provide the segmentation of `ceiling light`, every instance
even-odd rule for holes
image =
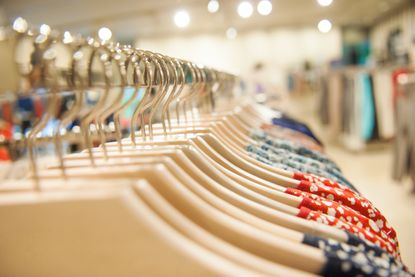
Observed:
[[[253,13],[253,8],[252,4],[248,1],[242,1],[238,6],[237,11],[240,17],[245,18],[249,18]]]
[[[235,39],[237,37],[237,33],[238,34],[236,29],[232,27],[231,27],[227,29],[226,34],[227,38],[230,39]]]
[[[69,31],[65,31],[63,37],[63,42],[65,43],[69,43],[73,42],[73,38],[70,32]]]
[[[332,28],[332,24],[329,20],[325,19],[321,20],[318,24],[318,30],[323,33],[328,33]]]
[[[219,1],[217,0],[210,0],[208,3],[208,7],[207,7],[209,12],[211,13],[215,13],[219,10],[220,6]]]
[[[333,1],[334,0],[317,0],[318,4],[321,6],[326,7],[331,5]]]
[[[181,11],[177,11],[174,17],[174,21],[177,27],[182,28],[184,28],[188,26],[190,22],[190,18],[189,13],[185,10],[179,10]]]
[[[26,20],[21,17],[19,17],[15,19],[13,23],[13,29],[18,32],[22,33],[26,32],[28,28],[28,24]]]
[[[112,31],[108,28],[107,27],[103,27],[99,29],[98,33],[98,37],[103,41],[109,41],[111,39],[112,35]]]
[[[272,11],[272,4],[270,0],[262,0],[258,3],[257,8],[258,13],[265,16],[270,14]]]
[[[43,36],[48,36],[50,34],[51,30],[50,26],[46,24],[42,24],[40,27],[40,34],[45,35]]]

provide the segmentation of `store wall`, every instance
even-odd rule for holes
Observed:
[[[387,47],[388,35],[395,30],[399,29],[401,32],[400,38],[398,43],[400,51],[405,51],[409,52],[412,61],[415,62],[415,4],[397,13],[396,14],[381,21],[372,28],[370,34],[370,39],[372,44],[372,48],[374,53],[377,57],[384,57],[387,53]]]
[[[305,61],[309,61],[313,64],[323,64],[333,59],[338,59],[341,54],[341,35],[339,30],[333,29],[329,34],[323,34],[312,28],[305,28],[301,29],[278,29],[271,31],[253,31],[241,34],[234,40],[229,40],[223,35],[197,35],[193,36],[151,39],[137,39],[136,46],[140,48],[147,49],[176,57],[179,57],[245,76],[249,76],[253,70],[255,64],[260,63],[264,65],[264,73],[275,87],[280,90],[285,89],[285,78],[287,70],[294,70],[302,67]]]

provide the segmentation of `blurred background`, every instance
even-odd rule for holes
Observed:
[[[413,193],[415,180],[415,88],[415,0],[227,0],[127,0],[123,1],[105,0],[2,0],[0,4],[0,25],[12,24],[18,28],[27,21],[48,31],[49,26],[71,34],[78,34],[112,40],[172,56],[182,58],[237,74],[242,77],[240,86],[258,102],[283,110],[309,125],[324,141],[327,153],[342,167],[345,173],[356,186],[383,211],[397,231],[401,244],[403,258],[411,269],[415,271],[415,238],[411,233],[415,225],[415,197]],[[8,79],[8,70],[0,72],[2,81]],[[7,52],[0,51],[1,60],[7,59]],[[3,29],[0,29],[0,41],[4,38]]]

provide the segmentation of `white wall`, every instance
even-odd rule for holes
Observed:
[[[375,55],[380,56],[385,55],[387,46],[386,44],[389,33],[396,28],[400,28],[402,32],[402,39],[400,45],[403,51],[409,51],[412,57],[413,62],[415,62],[415,43],[413,42],[415,39],[415,4],[413,6],[385,20],[378,24],[372,29],[370,34],[370,38]]]
[[[272,83],[282,89],[285,87],[285,70],[299,68],[304,61],[308,60],[315,64],[325,63],[332,59],[339,58],[341,54],[341,35],[339,30],[333,29],[329,34],[322,34],[313,28],[304,28],[302,29],[276,29],[272,31],[253,31],[241,34],[234,40],[229,40],[223,35],[199,35],[187,37],[180,37],[149,39],[137,39],[136,47],[158,52],[172,56],[186,59],[209,66],[228,71],[248,77],[256,63],[261,62],[265,65],[265,71]]]

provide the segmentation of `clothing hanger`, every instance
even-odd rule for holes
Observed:
[[[36,136],[36,132],[32,132],[30,138],[30,139],[34,140]],[[35,126],[34,130],[40,130],[42,126],[43,125],[39,125]],[[49,118],[53,115],[52,113],[45,115],[45,118]],[[30,141],[29,143],[30,145],[34,145],[35,143],[35,141]],[[34,171],[35,175],[39,177],[38,172],[39,171]],[[59,174],[57,175],[59,178],[59,179],[61,178],[60,174],[60,170],[59,169]],[[93,114],[94,113],[89,113],[88,116],[92,116]],[[83,119],[86,120],[90,120],[87,117]],[[72,173],[68,172],[67,176],[68,176]],[[81,122],[81,124],[83,123],[85,122]],[[244,272],[248,272],[250,271],[246,271]],[[98,109],[94,110],[97,111],[97,110]],[[40,123],[43,124],[43,122]],[[36,179],[39,180],[39,178]],[[98,104],[100,104],[99,102]],[[43,176],[42,178],[44,178]],[[66,181],[65,183],[67,183]]]
[[[274,180],[276,179],[284,183],[283,184],[283,185],[291,187],[296,187],[299,183],[299,181],[294,181],[290,182],[289,179],[283,178],[278,178],[279,176],[275,176],[270,175],[272,176],[267,176],[269,181],[270,179]],[[261,168],[258,167],[254,168],[250,167],[249,164],[244,163],[244,160],[238,159],[238,157],[234,155],[231,158],[240,165],[239,162],[242,162],[243,165],[245,165],[245,169],[249,168],[258,174],[264,174],[264,171],[261,172]],[[225,148],[222,147],[224,145],[221,145],[222,150],[221,148],[221,153],[230,153],[229,151],[230,149],[224,151]],[[255,164],[261,166],[263,165],[259,162],[249,157],[249,159],[255,163],[257,163]],[[194,73],[196,71],[192,71],[192,78],[197,79],[198,79],[198,75]],[[279,171],[275,172],[273,168],[271,167],[267,168],[273,171],[274,171],[277,175]],[[218,141],[217,136],[214,140]],[[208,141],[212,142],[212,138]],[[165,128],[164,126],[164,131],[166,134]],[[194,68],[191,65],[190,68]],[[203,135],[202,138],[206,138]],[[227,155],[227,158],[229,158],[229,155]],[[265,174],[267,173],[266,171]]]
[[[263,276],[265,275],[233,262],[193,242],[166,223],[140,199],[135,191],[125,188],[119,189],[80,190],[59,192],[44,192],[35,194],[0,195],[0,218],[10,223],[0,231],[3,249],[7,249],[8,255],[4,259],[0,271],[1,275],[15,275],[29,276],[34,274],[44,276],[55,276],[57,272],[64,272],[78,276],[134,276],[145,273],[154,276],[165,276],[174,272],[183,276],[215,276],[220,275]],[[140,191],[147,184],[143,181],[138,181],[136,190]],[[26,234],[36,234],[36,239]],[[285,267],[280,267],[283,273]],[[21,266],[24,261],[25,267]]]
[[[107,157],[106,156],[106,158],[107,158]]]
[[[67,176],[71,178],[74,178],[74,176],[84,178],[87,176],[82,175],[82,171],[88,170],[88,168],[76,169],[76,173],[72,173],[72,167],[71,169],[67,169]],[[141,171],[134,170],[134,174],[138,174],[138,177],[147,179],[151,177],[150,175],[141,169]],[[268,250],[267,251],[259,249],[257,244],[252,244],[253,249],[255,249],[261,253],[265,251],[264,255],[266,254]],[[96,168],[96,164],[94,162],[93,167],[89,168],[89,172],[92,172],[92,168],[95,168],[95,170],[99,170]],[[115,172],[111,172],[107,177],[112,176],[114,176]],[[103,172],[99,172],[98,176],[102,179],[102,176]],[[92,117],[94,113],[91,113],[87,115],[91,117]],[[42,179],[46,178],[51,176],[42,176]],[[85,126],[84,122],[81,121],[81,125]],[[55,177],[60,178],[60,174],[55,176]],[[92,111],[96,110],[98,109],[93,108]],[[160,181],[163,182],[161,181],[163,180],[159,180],[158,184],[160,184]],[[88,120],[88,118],[84,118],[84,120]],[[101,104],[99,103],[99,101],[97,105]],[[181,201],[177,202],[178,203]]]
[[[141,176],[141,175],[140,174],[140,176]]]
[[[279,178],[279,176],[272,175],[272,173],[267,172],[258,167],[252,167],[252,165],[251,164],[247,164],[244,160],[239,159],[233,155],[231,158],[233,158],[233,162],[236,162],[239,166],[240,167],[244,166],[244,169],[249,169],[257,174],[267,174],[268,181],[271,179],[275,181],[281,179],[284,183],[285,185],[290,184],[288,179],[283,179]],[[165,95],[165,89],[162,89],[161,93],[160,91],[161,96],[156,100],[153,102],[158,104],[160,103],[160,99]],[[221,146],[221,152],[229,154],[229,151],[231,151],[222,145]],[[160,66],[159,67],[159,71],[161,75],[162,82],[163,84],[164,79],[164,75],[162,75],[163,70],[162,70]],[[150,137],[152,137],[152,130],[150,126],[153,124],[149,124]],[[298,185],[298,181],[293,181],[292,187]],[[193,73],[192,77],[197,80],[197,75]],[[200,136],[203,138],[208,138],[210,137]],[[211,140],[207,141],[212,143],[212,139],[209,139]],[[131,141],[134,145],[135,141],[135,140]],[[152,105],[147,105],[148,108]],[[227,155],[227,158],[229,158],[229,155]],[[168,141],[171,142],[171,139]],[[131,139],[135,139],[135,137],[133,138]],[[216,146],[219,144],[215,144]],[[153,111],[155,110],[154,108]]]
[[[180,153],[177,149],[166,150],[163,152],[157,152],[156,155],[161,155],[162,158],[171,157],[175,162],[179,166],[201,185],[207,190],[230,203],[257,217],[274,224],[287,227],[305,233],[310,233],[321,236],[330,237],[340,241],[346,241],[347,238],[343,232],[327,226],[315,224],[315,222],[305,221],[280,211],[273,205],[267,205],[259,204],[236,194],[229,189],[229,186],[224,186],[225,182],[232,182],[232,180],[227,179],[214,171],[210,165],[198,168],[198,160],[202,159],[193,152],[189,150],[187,154],[193,155],[193,160],[186,157],[186,147],[185,145]],[[114,159],[110,162],[117,162],[117,160],[127,159],[128,162],[131,163],[145,157],[154,157],[155,154],[142,149],[135,158],[129,155],[125,151],[117,157],[114,153],[109,155]],[[105,162],[101,159],[101,163],[98,162],[103,155],[96,154],[96,156],[98,166],[106,166]],[[71,166],[78,167],[82,167],[87,165],[87,163],[80,163],[79,159]],[[179,176],[186,174],[180,172]],[[289,199],[295,203],[294,198]],[[234,187],[239,185],[234,182]]]
[[[263,262],[262,263],[258,263],[258,266],[260,266],[262,271],[264,271],[271,270],[267,272],[267,273],[271,275],[271,276],[277,274],[277,275],[286,276],[295,276],[299,274],[300,273],[296,270],[293,272],[287,272],[286,270],[276,269],[275,268],[276,264],[272,264],[272,267],[268,266],[265,266]],[[156,193],[154,190],[152,193],[155,197],[151,198],[151,202],[155,203],[157,201],[158,206],[157,204],[158,209],[163,208],[163,212],[170,213],[172,213],[176,211],[170,206],[165,205],[165,206],[160,203],[162,199],[160,199],[160,198],[156,200]],[[188,226],[192,223],[190,221],[189,223],[183,231],[187,233],[188,233],[188,230],[198,226]],[[242,257],[239,256],[238,258],[243,264],[247,264]],[[170,223],[175,224],[179,222],[178,218],[174,218],[173,222]],[[175,213],[176,217],[183,216],[179,213]],[[309,274],[302,271],[301,270],[301,275],[304,274]],[[226,253],[230,253],[229,249],[226,249]],[[209,246],[212,246],[212,242],[210,242]]]
[[[160,98],[159,97],[159,99],[160,99]]]
[[[141,129],[144,130],[146,128]],[[160,96],[159,100],[161,98]],[[149,106],[151,105],[146,105]],[[169,142],[171,141],[170,139]],[[155,110],[154,108],[153,110]],[[183,79],[183,78],[182,77],[182,79]]]
[[[270,256],[270,249],[260,247],[269,245],[275,250],[284,248],[284,244],[278,244],[274,237],[265,235],[259,239],[255,239],[261,232],[268,233],[261,228],[253,227],[243,230],[244,220],[233,217],[219,209],[206,213],[208,205],[215,207],[211,202],[206,203],[198,199],[205,199],[190,188],[196,190],[197,176],[205,176],[199,170],[198,174],[183,174],[188,167],[177,154],[172,154],[176,159],[159,158],[169,146],[165,143],[173,138],[172,146],[184,157],[190,160],[179,147],[181,145],[204,158],[214,160],[213,168],[218,172],[228,171],[228,175],[232,175],[235,181],[237,177],[246,176],[258,177],[257,172],[267,176],[258,178],[257,182],[272,183],[271,176],[282,176],[270,170],[263,169],[260,165],[239,156],[243,148],[237,148],[238,143],[242,145],[243,132],[239,133],[240,137],[232,136],[231,129],[220,121],[204,134],[193,126],[193,132],[173,130],[172,126],[169,122],[169,134],[163,119],[162,127],[164,138],[158,136],[153,127],[152,120],[156,111],[162,106],[163,101],[168,101],[176,95],[175,89],[170,90],[172,63],[168,63],[163,56],[144,51],[145,58],[151,67],[150,75],[154,74],[156,80],[155,85],[159,86],[158,93],[143,105],[139,113],[141,117],[141,131],[145,135],[140,139],[131,139],[131,149],[123,146],[129,140],[117,141],[122,151],[107,151],[106,142],[98,149],[92,149],[88,147],[92,163],[82,168],[70,165],[67,174],[71,181],[75,179],[95,179],[104,183],[110,180],[116,180],[117,186],[121,186],[120,178],[128,177],[134,180],[144,179],[149,184],[143,184],[142,189],[135,192],[145,203],[164,223],[171,222],[170,226],[185,233],[184,223],[177,224],[175,214],[166,212],[173,207],[177,208],[179,217],[186,215],[193,223],[197,223],[208,231],[213,225],[223,231],[216,234],[229,241],[243,247],[253,253],[268,259],[281,261],[288,266],[291,262],[279,257]],[[206,109],[208,85],[209,75],[194,66],[196,79],[192,86],[195,88],[186,92],[182,100],[185,118],[188,109],[192,122],[196,122],[199,112],[194,108],[196,104],[199,111]],[[87,117],[82,120],[82,125],[90,125],[92,116],[101,125],[98,129],[102,142],[108,141],[102,124],[105,120],[108,103],[100,98],[97,105],[90,110]],[[326,260],[320,261],[314,255],[311,263],[303,267],[310,272],[320,271]],[[247,126],[256,124],[255,120],[242,115],[239,121],[241,129]],[[50,169],[46,171],[41,170],[41,178],[59,179],[59,175],[53,176],[54,171]],[[149,111],[149,119],[148,132],[150,141],[146,141],[146,129],[142,115]],[[270,189],[267,190],[258,186],[251,186],[256,190],[265,193],[279,195]],[[111,91],[106,87],[113,87],[112,83],[106,82],[105,91],[105,98]],[[158,176],[155,172],[157,167],[167,176]],[[144,152],[149,154],[149,161],[140,156]],[[195,237],[197,233],[189,233],[186,238]],[[146,164],[150,165],[148,173],[145,168]],[[194,209],[185,209],[186,204]],[[232,137],[238,142],[232,144]],[[237,226],[242,227],[242,231],[238,231]],[[223,162],[228,162],[228,166],[222,165]],[[257,196],[255,200],[260,201],[261,197]],[[291,249],[287,248],[286,252],[290,253]],[[226,228],[231,231],[227,235]],[[246,245],[249,241],[254,245]],[[48,116],[54,116],[51,111]],[[254,194],[245,192],[253,197]],[[303,258],[311,257],[306,254]],[[112,110],[119,110],[120,106]],[[284,243],[287,247],[291,243]],[[220,153],[225,149],[225,154]],[[242,171],[239,164],[243,165]],[[152,82],[148,85],[152,88]],[[253,242],[259,242],[256,246]],[[91,132],[88,127],[87,133]],[[243,215],[233,212],[239,216]],[[108,59],[102,62],[107,63]]]
[[[278,174],[281,174],[288,177],[292,177],[292,173],[276,168],[269,166],[266,165],[267,170],[272,171]],[[225,133],[229,136],[229,134],[238,134],[238,130],[234,131],[236,130],[234,129],[232,133],[229,132],[227,128],[224,128],[221,124],[224,119],[222,117],[221,121],[215,121],[220,123],[214,125],[220,129],[222,134]],[[250,157],[245,153],[241,151],[239,153],[244,155],[246,159],[248,159],[253,163],[260,166],[264,166],[262,163]],[[252,141],[252,139],[243,134],[246,137],[242,140],[251,140],[251,143],[256,144],[258,143],[256,141]],[[232,144],[235,140],[235,138],[237,142],[238,140],[234,135],[228,142]],[[243,147],[244,146],[248,144],[243,142],[238,144]],[[199,118],[200,121],[203,122],[203,118]],[[227,125],[231,128],[234,128],[232,125]],[[226,139],[224,135],[220,138]]]
[[[116,111],[123,107],[122,101],[124,94],[124,89],[126,86],[125,70],[126,72],[125,63],[125,59],[124,52],[116,46],[112,45],[108,45],[111,54],[109,58],[108,64],[111,69],[107,71],[111,72],[111,89],[108,94],[108,98],[105,104],[105,108],[97,113],[96,118],[96,123],[98,131],[100,135],[101,141],[101,145],[104,154],[107,159],[107,151],[105,143],[107,140],[106,132],[104,130],[105,120]],[[120,140],[120,135],[116,135],[116,138]],[[118,92],[114,92],[115,89]]]
[[[59,176],[58,174],[57,176]],[[44,178],[44,177],[43,176],[43,178]]]
[[[284,254],[285,249],[283,247],[286,240],[269,235],[267,233],[236,220],[218,211],[199,199],[176,179],[165,166],[146,166],[149,171],[145,174],[145,164],[149,165],[150,161],[146,161],[138,167],[132,167],[128,164],[131,169],[122,171],[121,168],[112,165],[105,167],[100,167],[96,165],[92,168],[83,168],[79,169],[67,168],[67,174],[73,178],[87,178],[91,181],[94,177],[100,179],[123,178],[134,177],[145,178],[149,183],[154,184],[153,188],[183,213],[201,226],[235,245],[244,249],[249,252],[275,262],[290,266],[294,266],[293,260]],[[315,249],[306,247],[302,252],[307,255],[311,264],[305,265],[297,268],[317,273],[320,268],[322,257],[313,260],[321,251]],[[53,178],[53,175],[46,176],[47,170],[41,178]],[[282,256],[274,254],[276,252],[281,253]],[[294,252],[289,256],[295,256]],[[112,167],[113,171],[107,170]],[[177,174],[182,175],[183,171]],[[60,177],[56,173],[55,177]],[[276,239],[278,242],[273,243]],[[168,161],[164,161],[164,165]],[[273,247],[278,247],[278,250]]]

